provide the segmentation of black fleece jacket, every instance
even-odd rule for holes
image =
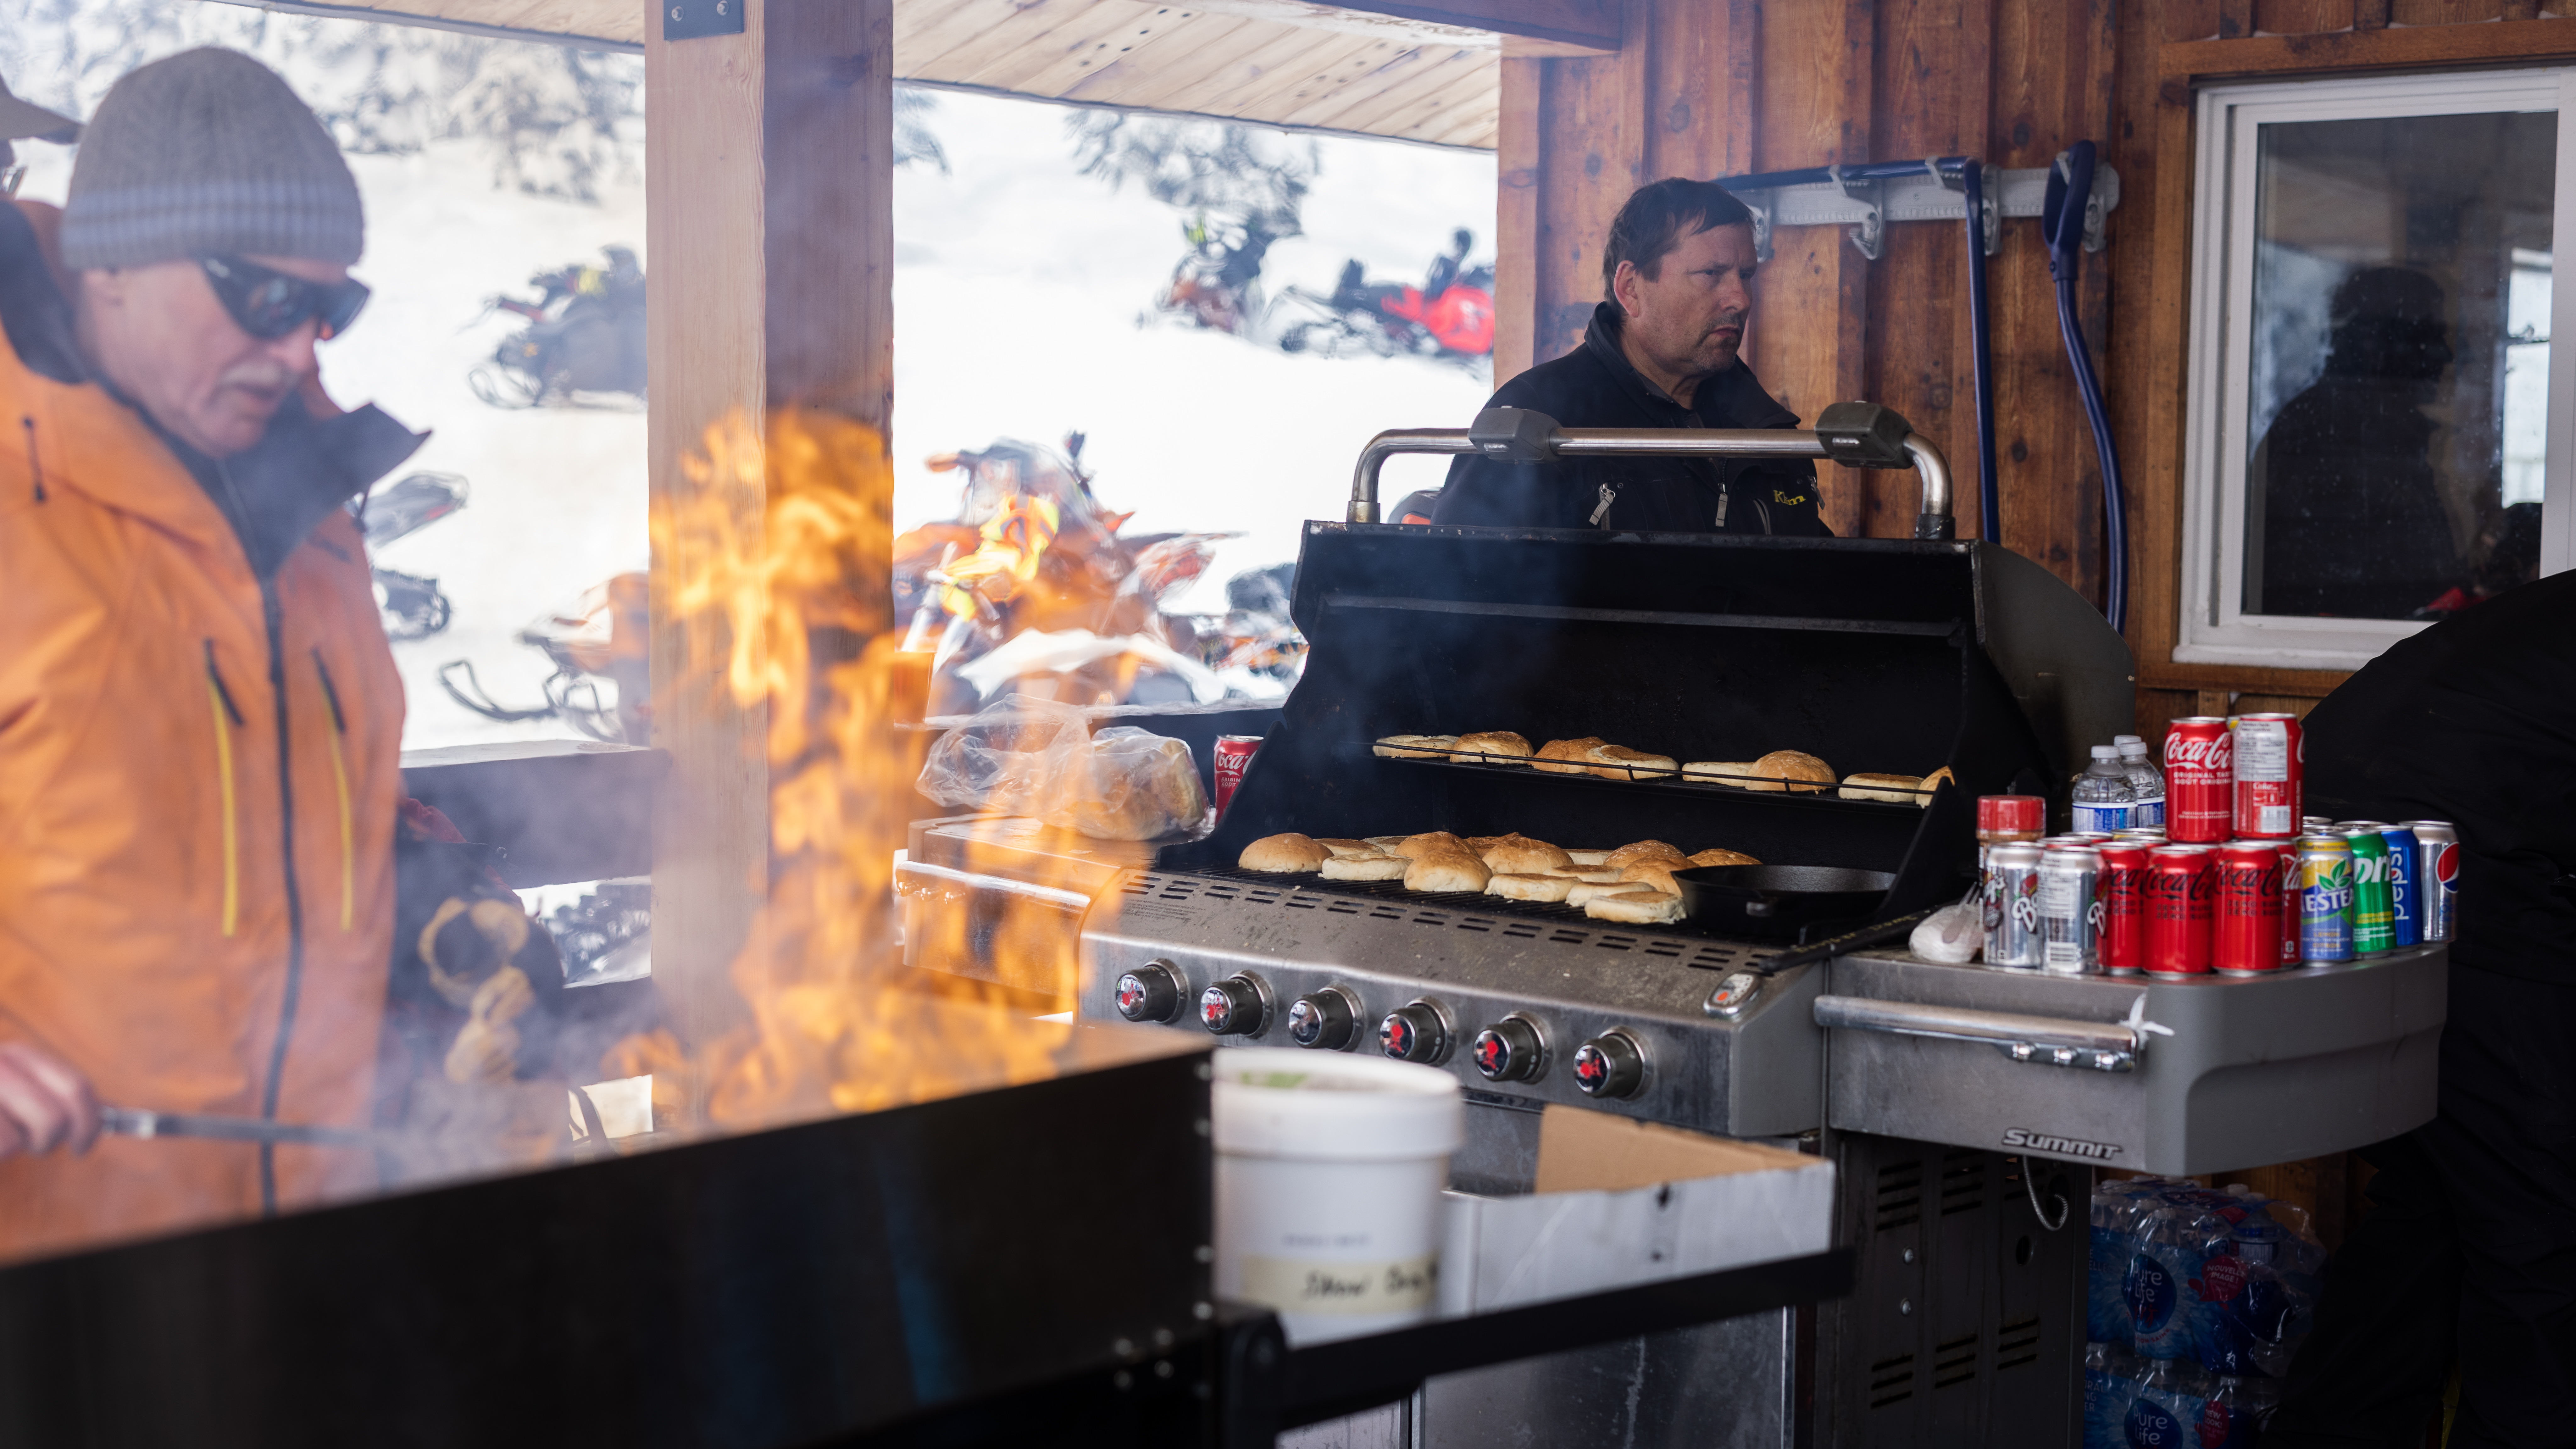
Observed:
[[[1819,515],[1816,473],[1810,461],[1667,458],[1599,458],[1536,464],[1505,463],[1471,455],[1454,460],[1433,516],[1435,523],[1602,528],[1623,531],[1760,533],[1831,536]],[[1743,360],[1701,382],[1686,409],[1641,376],[1619,348],[1620,310],[1606,301],[1598,305],[1581,348],[1516,376],[1493,395],[1487,407],[1520,407],[1544,413],[1565,427],[1682,428],[1788,428],[1797,426],[1797,416],[1768,395]]]

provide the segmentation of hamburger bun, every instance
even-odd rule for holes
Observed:
[[[1677,922],[1684,917],[1679,896],[1650,891],[1637,891],[1629,893],[1595,897],[1584,903],[1586,917],[1619,923],[1652,924]]]
[[[1957,782],[1949,767],[1945,766],[1924,777],[1920,783],[1921,794],[1917,796],[1917,803],[1928,806],[1931,797],[1938,785],[1947,784],[1956,789]]]
[[[1837,777],[1829,765],[1814,756],[1792,750],[1771,752],[1755,762],[1751,773],[1758,778],[1746,787],[1755,791],[1778,792],[1816,793],[1836,783]]]
[[[1338,838],[1316,838],[1316,843],[1324,847],[1336,857],[1384,853],[1366,841]]]
[[[1364,838],[1364,843],[1382,852],[1393,853],[1395,847],[1410,837],[1406,835],[1399,834]]]
[[[1610,851],[1601,849],[1570,849],[1566,852],[1577,867],[1598,866],[1604,864]]]
[[[1602,867],[1587,868],[1575,866],[1549,872],[1577,882],[1600,883],[1614,882],[1621,879],[1620,871]]]
[[[1588,768],[1589,753],[1592,749],[1603,746],[1607,743],[1598,737],[1580,737],[1573,739],[1552,740],[1539,750],[1532,761],[1534,768],[1551,773],[1584,773]]]
[[[1547,842],[1514,835],[1479,852],[1488,869],[1504,873],[1529,874],[1544,873],[1570,866],[1573,862],[1567,852]]]
[[[1608,896],[1653,890],[1652,886],[1632,881],[1611,881],[1607,882],[1578,882],[1571,886],[1566,897],[1566,904],[1577,906],[1587,905],[1593,900]]]
[[[1748,788],[1757,769],[1753,762],[1700,761],[1687,763],[1680,767],[1683,778],[1736,788]]]
[[[1463,851],[1434,853],[1414,858],[1401,878],[1406,889],[1423,892],[1483,893],[1492,875],[1482,863]]]
[[[1379,739],[1373,747],[1373,754],[1394,758],[1444,758],[1455,745],[1458,737],[1445,735],[1398,734]]]
[[[1302,834],[1291,832],[1262,838],[1246,846],[1238,858],[1238,866],[1246,870],[1270,873],[1305,873],[1317,871],[1332,856],[1330,851],[1314,840]]]
[[[1605,778],[1625,781],[1670,777],[1678,768],[1672,757],[1610,744],[1593,747],[1587,756],[1593,763],[1590,773]]]
[[[1401,880],[1414,863],[1402,857],[1373,853],[1365,855],[1337,856],[1321,863],[1322,879],[1344,881],[1380,881]]]
[[[1428,854],[1446,852],[1474,858],[1474,854],[1459,837],[1447,832],[1435,831],[1408,836],[1389,849],[1388,853],[1411,859],[1419,859]]]
[[[1532,752],[1529,741],[1517,733],[1506,731],[1472,733],[1458,737],[1448,759],[1454,763],[1475,763],[1508,764],[1528,759]]]
[[[1635,884],[1678,896],[1681,892],[1673,877],[1674,870],[1690,868],[1682,863],[1657,859],[1638,863],[1623,869],[1620,878],[1622,882]]]
[[[1498,873],[1492,875],[1485,889],[1485,893],[1508,899],[1554,903],[1562,903],[1576,882],[1563,877],[1543,874]]]
[[[1920,777],[1898,774],[1872,773],[1855,773],[1843,779],[1838,797],[1845,799],[1882,801],[1890,803],[1917,804],[1916,792],[1921,785]]]
[[[1694,853],[1687,859],[1692,867],[1705,867],[1751,865],[1762,864],[1757,858],[1732,850],[1714,848]]]
[[[1679,849],[1665,842],[1650,839],[1631,843],[1609,853],[1600,864],[1605,868],[1617,870],[1650,858],[1661,858],[1676,862],[1684,861],[1687,857]]]

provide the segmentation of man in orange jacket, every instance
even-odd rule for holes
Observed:
[[[372,406],[342,414],[318,390],[315,345],[355,321],[368,290],[347,277],[363,246],[359,191],[326,130],[276,75],[246,56],[200,49],[142,67],[118,81],[87,128],[64,210],[0,203],[0,802],[0,1259],[318,1202],[372,1181],[373,1165],[349,1150],[188,1139],[99,1138],[99,1104],[346,1126],[366,1125],[386,993],[402,697],[349,502],[423,441]]]

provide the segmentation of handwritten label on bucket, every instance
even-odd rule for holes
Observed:
[[[1400,1261],[1371,1263],[1322,1262],[1248,1254],[1244,1260],[1243,1296],[1250,1301],[1282,1311],[1331,1314],[1378,1314],[1421,1310],[1433,1302],[1437,1291],[1438,1257],[1437,1251]]]

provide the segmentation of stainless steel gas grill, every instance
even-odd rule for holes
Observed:
[[[1631,1431],[1688,1444],[2075,1443],[2085,1196],[2092,1167],[2238,1167],[2360,1144],[2429,1116],[2432,1036],[2440,1023],[2442,952],[2251,984],[2070,980],[1911,961],[1898,950],[1800,952],[1690,925],[1612,926],[1559,906],[1237,870],[1244,845],[1279,831],[1354,838],[1440,829],[1601,849],[1643,839],[1893,876],[1870,921],[1959,898],[1973,870],[1973,797],[2005,790],[2059,798],[2085,747],[2129,727],[2134,701],[2129,651],[2087,603],[2034,563],[1992,545],[1950,539],[1936,515],[1912,542],[1310,523],[1294,600],[1310,662],[1213,837],[1116,878],[1084,915],[1079,1015],[1253,1044],[1387,1052],[1456,1073],[1477,1108],[1453,1175],[1474,1191],[1527,1191],[1540,1107],[1565,1102],[1722,1134],[1801,1139],[1839,1164],[1838,1241],[1860,1249],[1860,1292],[1805,1319],[1780,1313],[1432,1383],[1411,1407],[1413,1443],[1568,1442]],[[1379,756],[1380,737],[1493,730],[1546,739],[1597,736],[1692,762],[1802,749],[1844,772],[1952,773],[1957,784],[1915,805]],[[1490,436],[1546,456],[1549,428],[1487,417],[1472,434],[1402,435],[1432,451],[1464,451]],[[1927,462],[1926,514],[1947,509],[1935,452],[1904,439]],[[1623,446],[1695,443],[1686,432],[1623,438]],[[2276,1110],[2256,1129],[2233,1119],[2269,1097]],[[1812,434],[1793,434],[1785,451],[1834,454]],[[2331,1088],[2298,1087],[2313,1057]]]

